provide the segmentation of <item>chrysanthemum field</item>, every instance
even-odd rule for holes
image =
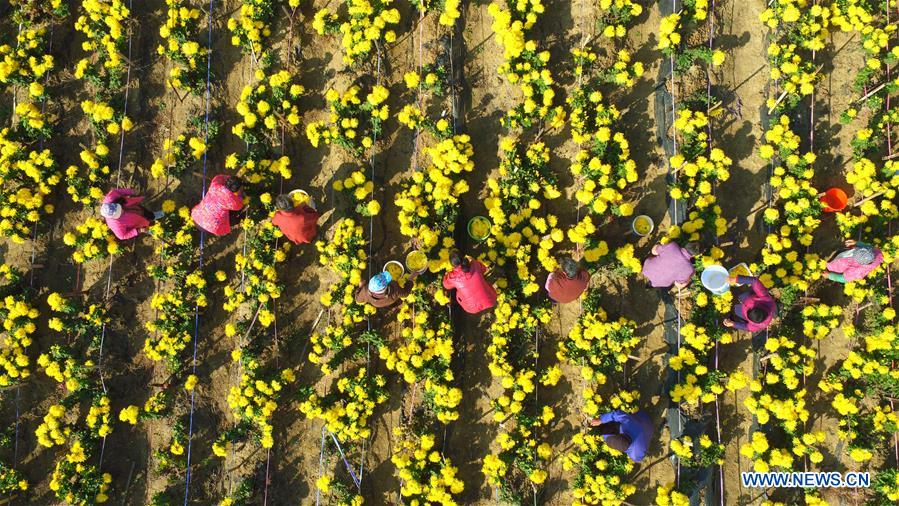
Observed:
[[[899,3],[895,0],[520,0],[5,0],[0,9],[0,504],[263,505],[503,504],[598,505],[899,505],[899,321],[894,310],[899,213]],[[724,326],[739,291],[714,296],[699,281],[704,267],[743,263],[772,292],[779,309],[772,326],[754,334]],[[498,296],[496,306],[478,315],[465,314],[441,282],[455,248],[485,264]],[[655,427],[647,455],[638,463],[607,445],[584,421],[613,410],[647,412]],[[218,173],[241,177],[245,199],[226,236],[200,233],[190,214]],[[135,239],[118,241],[100,216],[100,203],[111,188],[131,188],[164,214]],[[672,291],[648,288],[640,268],[654,245],[699,243],[695,275],[686,287]],[[399,279],[410,293],[391,308],[377,309],[353,298],[359,284],[416,249],[428,259],[421,275]],[[866,488],[745,488],[740,479],[747,472],[870,472]],[[271,222],[278,196],[301,188],[321,212],[316,243],[295,245]],[[885,260],[862,279],[842,284],[827,280],[825,264],[849,239],[879,248]],[[577,257],[592,276],[588,290],[573,304],[550,304],[543,285],[563,255]],[[846,192],[846,208],[833,213],[818,199],[831,187]],[[653,220],[648,235],[633,224],[639,215]]]

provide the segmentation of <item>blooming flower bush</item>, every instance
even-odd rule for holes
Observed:
[[[417,500],[426,503],[445,505],[455,505],[454,495],[462,492],[464,484],[457,476],[457,469],[444,460],[440,453],[435,447],[435,436],[427,434],[416,434],[408,428],[395,428],[394,434],[398,441],[397,450],[393,453],[391,460],[397,468],[397,474],[402,482],[400,493],[404,499],[411,501]]]
[[[14,42],[0,44],[0,84],[17,96],[11,126],[0,129],[0,230],[0,234],[16,243],[22,243],[36,234],[35,226],[43,217],[52,213],[55,206],[47,200],[61,179],[61,174],[53,155],[45,145],[51,135],[55,117],[44,112],[50,96],[44,85],[55,69],[55,60],[48,50],[50,35],[47,29],[64,15],[66,8],[56,0],[50,3],[34,4],[27,2],[15,2],[11,7],[11,18],[20,26]],[[16,93],[19,86],[26,93]]]
[[[208,152],[208,145],[213,143],[218,135],[218,123],[213,120],[209,122],[208,140],[204,140],[207,135],[203,116],[193,116],[189,121],[186,130],[179,135],[164,139],[162,146],[162,154],[156,158],[150,168],[150,175],[155,178],[179,178]]]
[[[381,133],[383,121],[389,117],[389,107],[386,103],[389,93],[388,89],[377,84],[363,97],[364,90],[355,84],[342,93],[332,88],[328,90],[325,96],[330,111],[328,120],[309,123],[306,127],[306,135],[313,147],[318,147],[320,143],[328,144],[335,143],[353,155],[361,157],[370,150]]]
[[[3,297],[0,307],[0,319],[2,323],[3,330],[0,334],[0,387],[4,388],[20,383],[31,375],[30,369],[31,361],[27,352],[33,341],[33,335],[37,329],[36,323],[39,313],[31,301],[31,294],[21,286],[22,275],[19,271],[6,264],[0,264],[0,293]]]
[[[172,372],[179,372],[184,364],[183,350],[191,343],[196,307],[207,307],[206,281],[196,262],[197,243],[196,230],[187,207],[183,206],[176,211],[174,202],[170,200],[163,203],[164,216],[151,225],[149,232],[156,242],[154,250],[160,261],[147,267],[150,277],[156,281],[158,287],[151,301],[151,306],[155,311],[155,317],[144,325],[149,333],[144,345],[144,353],[153,361],[164,361]]]
[[[345,15],[340,15],[327,8],[316,11],[312,25],[319,35],[340,33],[343,51],[343,64],[355,66],[369,60],[372,53],[382,51],[382,45],[396,41],[397,34],[391,27],[398,24],[400,20],[399,10],[393,6],[393,0],[346,0],[347,9]]]
[[[243,52],[251,54],[255,60],[262,60],[265,52],[264,47],[266,40],[271,34],[271,25],[280,2],[273,0],[241,0],[240,10],[236,15],[229,18],[227,26],[231,34],[231,42],[233,46],[240,47]],[[288,0],[289,7],[296,8],[299,4],[299,0]]]
[[[538,127],[545,123],[554,128],[559,127],[564,123],[565,113],[563,107],[554,105],[556,92],[553,88],[555,82],[547,66],[550,56],[548,50],[538,51],[537,41],[527,39],[526,32],[532,28],[541,14],[546,10],[541,0],[531,0],[526,2],[517,2],[507,1],[503,4],[496,2],[489,4],[488,11],[493,19],[492,27],[497,45],[502,48],[505,60],[496,71],[511,84],[517,85],[522,94],[523,100],[510,109],[502,120],[503,126],[509,129]]]
[[[92,359],[86,358],[97,352],[104,326],[108,321],[105,308],[95,303],[82,303],[66,299],[53,292],[46,299],[53,316],[49,321],[49,328],[60,334],[47,353],[42,353],[37,360],[45,375],[60,383],[64,396],[51,406],[35,432],[39,444],[46,447],[65,446],[67,450],[57,458],[55,468],[50,479],[50,489],[59,500],[78,505],[102,503],[108,499],[107,492],[111,482],[111,475],[100,471],[95,464],[101,441],[112,432],[110,421],[110,400],[103,387],[100,372]]]
[[[715,66],[720,66],[725,61],[726,55],[722,50],[715,50],[706,43],[706,39],[701,37],[689,37],[700,29],[700,24],[708,18],[710,6],[709,0],[696,0],[689,2],[685,2],[682,8],[662,19],[659,29],[659,41],[656,47],[664,54],[673,59],[675,73],[687,73],[697,62],[703,62]]]
[[[188,1],[184,0],[166,0],[166,21],[159,29],[159,35],[162,40],[156,51],[167,58],[171,66],[168,71],[168,84],[177,90],[185,90],[198,95],[205,90],[208,50],[198,39],[201,29],[202,12]]]
[[[83,263],[91,259],[105,258],[111,254],[119,253],[120,247],[114,236],[110,233],[104,220],[91,217],[76,227],[74,232],[67,232],[63,237],[64,245],[76,248],[71,257],[75,263]]]
[[[438,10],[440,13],[438,20],[440,25],[451,27],[455,24],[456,20],[462,16],[460,10],[461,4],[460,0],[415,0],[412,2],[418,11],[425,13],[432,10]]]
[[[129,20],[131,13],[124,0],[90,0],[83,2],[75,26],[76,30],[83,33],[86,39],[80,47],[88,55],[77,61],[74,74],[76,78],[89,80],[101,93],[109,93],[123,87],[127,63],[124,60],[127,48],[127,29],[126,24]]]
[[[617,131],[620,112],[604,98],[601,88],[603,83],[612,82],[623,87],[633,86],[634,78],[642,75],[643,68],[640,62],[629,65],[630,57],[629,52],[622,48],[616,54],[616,62],[613,71],[602,70],[602,61],[592,49],[574,48],[572,52],[575,66],[573,72],[578,83],[567,98],[572,140],[579,146],[570,170],[580,185],[574,196],[580,205],[585,206],[587,211],[579,223],[568,231],[568,238],[577,245],[585,245],[584,258],[589,263],[595,263],[607,253],[607,246],[593,235],[597,228],[594,219],[602,223],[609,214],[617,216],[630,216],[633,212],[633,205],[625,201],[625,191],[627,186],[637,181],[636,163],[631,159],[629,142],[621,131]]]
[[[402,234],[411,238],[418,249],[426,253],[438,249],[436,256],[429,263],[430,272],[439,272],[448,267],[449,252],[454,245],[455,222],[460,210],[460,200],[470,190],[464,176],[474,170],[473,151],[470,137],[464,133],[445,137],[434,145],[423,150],[430,159],[430,164],[403,181],[395,202],[400,209],[398,215]]]
[[[35,149],[28,146],[31,141],[6,127],[0,131],[0,176],[3,182],[0,192],[0,234],[17,243],[22,243],[33,235],[35,224],[39,222],[42,216],[54,212],[54,205],[48,202],[48,197],[61,179],[60,171],[49,149]]]

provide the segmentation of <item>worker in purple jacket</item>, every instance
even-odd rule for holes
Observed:
[[[690,243],[683,247],[673,242],[662,245],[656,245],[651,249],[652,256],[646,259],[643,264],[642,273],[652,288],[670,288],[672,285],[677,288],[683,288],[687,286],[694,273],[693,258],[698,252],[698,243]]]
[[[639,462],[645,457],[653,434],[653,426],[647,413],[641,410],[635,413],[626,413],[620,410],[614,410],[588,422],[590,426],[596,427],[609,447],[627,454],[632,461]]]
[[[749,285],[752,291],[743,293],[738,298],[739,302],[733,307],[734,319],[724,319],[724,326],[752,332],[756,332],[766,329],[776,315],[777,307],[775,300],[757,277],[741,276],[729,276],[728,283],[732,285],[736,284]]]

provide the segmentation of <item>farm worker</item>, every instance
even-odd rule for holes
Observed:
[[[494,307],[497,301],[497,294],[492,285],[486,281],[484,274],[486,270],[485,266],[478,260],[471,261],[466,257],[462,256],[459,251],[455,250],[448,256],[453,269],[445,274],[443,281],[443,287],[447,290],[455,289],[457,301],[464,311],[470,314],[476,314],[487,309]]]
[[[647,413],[641,410],[635,413],[626,413],[620,410],[614,410],[588,422],[590,426],[596,427],[608,446],[614,449],[627,454],[632,461],[639,462],[645,457],[653,434],[653,426]]]
[[[827,279],[841,283],[845,283],[859,280],[865,277],[883,262],[883,255],[880,250],[867,243],[854,241],[850,239],[844,243],[848,250],[841,252],[831,261],[827,263]]]
[[[668,288],[672,286],[679,288],[686,287],[694,273],[694,267],[692,259],[698,252],[698,244],[690,243],[684,248],[674,242],[661,245],[655,245],[651,251],[653,255],[644,261],[642,273],[647,279],[652,288]]]
[[[217,236],[227,235],[231,230],[230,217],[230,211],[239,211],[243,206],[242,181],[237,177],[220,174],[214,177],[206,193],[200,202],[191,210],[191,216],[194,222],[200,229]]]
[[[355,294],[355,301],[360,304],[368,303],[376,308],[384,308],[391,305],[408,294],[412,285],[411,280],[415,278],[415,274],[410,275],[410,282],[407,282],[405,288],[400,287],[388,271],[378,273],[374,276],[366,283],[363,281],[359,286]]]
[[[552,302],[562,304],[571,302],[577,299],[587,288],[590,280],[590,276],[588,272],[580,266],[578,262],[568,257],[564,257],[560,259],[560,268],[549,274],[546,281],[545,286],[549,298]]]
[[[733,307],[734,319],[725,319],[723,323],[726,327],[730,327],[751,332],[755,332],[767,329],[777,312],[777,306],[775,301],[768,291],[757,277],[743,276],[730,276],[727,281],[731,285],[735,284],[750,285],[751,291],[742,293],[739,297],[739,302]]]
[[[104,198],[100,209],[100,213],[115,236],[120,240],[130,239],[145,231],[154,221],[162,216],[162,212],[154,213],[140,205],[144,198],[135,194],[133,190],[116,188],[108,192]]]
[[[311,201],[294,206],[291,198],[285,194],[276,198],[275,203],[277,210],[272,219],[273,224],[279,228],[286,238],[296,244],[307,244],[312,242],[317,234],[317,222],[319,215],[315,208],[314,202]]]

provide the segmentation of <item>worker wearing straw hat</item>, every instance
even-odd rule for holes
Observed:
[[[355,296],[355,301],[360,304],[369,304],[377,308],[385,308],[390,306],[408,294],[412,285],[412,281],[416,275],[413,273],[404,287],[400,287],[389,272],[383,271],[373,276],[367,283],[363,281],[357,289]]]
[[[116,188],[107,193],[100,208],[100,213],[115,236],[120,240],[125,240],[133,238],[145,231],[154,221],[162,216],[162,212],[153,213],[141,205],[144,197],[136,195],[133,190]]]
[[[280,195],[275,199],[276,212],[272,219],[272,223],[279,228],[286,238],[295,244],[308,244],[315,240],[317,233],[317,223],[319,215],[312,200],[295,206],[290,196],[286,195]]]
[[[841,283],[853,282],[862,279],[879,266],[883,261],[883,254],[879,249],[867,243],[854,241],[850,239],[844,243],[848,250],[841,252],[831,261],[827,263],[827,279]]]
[[[609,447],[626,454],[633,462],[640,462],[646,455],[653,433],[653,425],[647,413],[641,410],[631,414],[620,410],[615,410],[604,414],[600,418],[590,419],[587,423],[590,427],[595,427]]]

